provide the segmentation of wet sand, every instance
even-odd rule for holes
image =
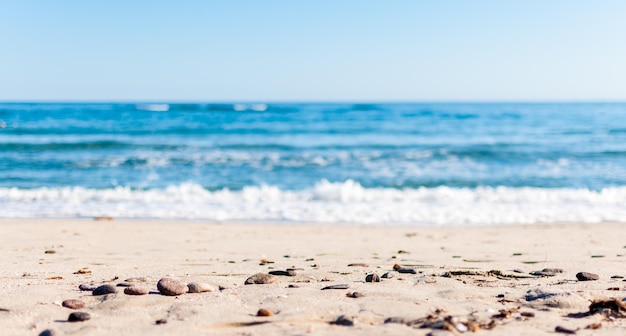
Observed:
[[[55,335],[201,335],[205,334],[298,335],[384,334],[397,335],[457,334],[463,331],[487,335],[536,335],[577,330],[578,335],[626,335],[626,312],[620,305],[626,294],[626,231],[624,223],[539,225],[459,228],[383,227],[353,225],[238,223],[208,223],[191,221],[18,219],[1,219],[0,226],[2,265],[0,276],[0,330],[7,335],[36,335],[51,329]],[[215,291],[167,296],[159,293],[156,282],[165,277],[186,283],[203,283],[213,287]],[[251,275],[282,270],[267,284],[244,284]],[[111,283],[118,291],[112,294],[93,295],[91,291],[78,289],[82,283],[83,288]],[[121,285],[133,285],[149,291],[147,295],[126,295]],[[69,314],[76,311],[88,313],[89,320],[68,323]],[[73,310],[60,304],[69,298],[84,302],[84,308]],[[579,271],[598,276],[599,280],[581,281],[576,278]],[[372,273],[382,278],[380,282],[365,282]],[[321,290],[329,285],[341,288]],[[600,302],[590,310],[591,303]]]

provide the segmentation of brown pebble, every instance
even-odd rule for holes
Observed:
[[[348,297],[353,298],[357,298],[364,297],[365,295],[359,292],[355,292],[357,291],[353,292],[350,292],[345,295]]]
[[[124,288],[124,293],[128,295],[145,295],[149,293],[149,290],[141,287],[133,286],[128,287]]]
[[[526,317],[535,317],[535,313],[531,312],[521,312],[520,315]]]
[[[47,250],[43,253],[48,254],[54,254],[57,252],[54,250]]]
[[[258,284],[270,284],[276,282],[278,278],[275,276],[270,274],[262,273],[258,273],[253,275],[246,279],[244,283],[245,285]]]
[[[371,274],[368,274],[365,279],[366,282],[380,282],[380,277],[375,273]]]
[[[74,299],[67,299],[69,300],[65,300],[62,302],[62,306],[71,309],[80,309],[84,307],[85,307],[86,304],[83,301]]]
[[[162,278],[157,282],[157,287],[159,291],[162,295],[171,296],[176,296],[184,294],[188,292],[188,287],[185,283],[175,280],[171,278]]]
[[[68,322],[78,322],[85,321],[91,319],[91,315],[85,312],[74,312],[70,314],[68,318]]]
[[[269,310],[264,308],[260,308],[257,312],[257,316],[267,317],[275,315],[274,314],[273,312]]]
[[[597,280],[599,279],[599,275],[587,272],[580,272],[576,274],[576,278],[580,281],[590,281]]]
[[[116,286],[109,284],[105,284],[100,286],[99,286],[92,291],[92,295],[97,296],[101,295],[112,294],[117,292],[117,290]]]

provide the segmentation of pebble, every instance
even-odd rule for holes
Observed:
[[[128,287],[124,288],[124,293],[128,295],[145,295],[149,293],[149,290],[141,287],[133,286]]]
[[[347,297],[354,298],[358,298],[366,296],[362,293],[358,292],[354,291],[356,292],[351,292],[346,294]]]
[[[52,329],[45,329],[47,330],[43,330],[38,336],[55,336],[60,335],[59,333]]]
[[[559,333],[570,334],[576,334],[576,330],[574,330],[559,326],[558,326],[556,327],[555,328],[555,332]]]
[[[354,319],[350,317],[348,317],[344,315],[341,315],[334,321],[330,323],[332,324],[344,326],[354,326]]]
[[[145,277],[132,277],[134,278],[130,278],[123,280],[126,282],[131,282],[129,283],[136,282],[147,282],[147,278]]]
[[[162,278],[157,282],[157,287],[159,291],[162,295],[171,296],[176,296],[184,294],[188,292],[188,287],[185,283],[169,278]]]
[[[576,274],[576,278],[580,281],[588,281],[597,280],[599,279],[599,275],[587,272],[580,272]]]
[[[547,272],[544,270],[540,271],[534,271],[529,273],[534,276],[551,277],[556,275],[556,273],[552,272]]]
[[[121,282],[116,284],[117,287],[128,287],[132,286],[132,283],[126,282]]]
[[[69,300],[65,300],[62,302],[62,306],[71,309],[79,309],[85,307],[86,304],[83,301],[74,299],[67,299]]]
[[[213,286],[210,285],[206,283],[192,282],[187,285],[188,287],[188,292],[191,293],[214,292],[218,290]]]
[[[417,273],[415,270],[415,269],[408,267],[403,267],[398,264],[395,264],[393,267],[394,270],[400,273],[412,274],[416,274]]]
[[[612,278],[610,279],[622,279],[625,277],[620,275],[615,275],[610,277]]]
[[[70,314],[68,318],[68,322],[78,322],[85,321],[91,319],[91,315],[85,312],[74,312]]]
[[[93,284],[80,284],[79,287],[80,290],[85,291],[92,291],[97,288],[97,286]]]
[[[335,284],[337,285],[332,285],[324,287],[320,290],[338,289],[348,289],[349,287],[349,285],[347,284]]]
[[[262,273],[258,273],[253,275],[246,279],[244,283],[245,285],[258,284],[270,284],[276,282],[278,278],[275,276],[270,274]]]
[[[273,316],[274,314],[273,312],[269,310],[264,308],[260,308],[257,312],[257,316],[267,317],[269,316]]]
[[[297,272],[295,270],[291,269],[289,270],[278,270],[270,271],[269,273],[270,275],[281,276],[296,276],[297,274]]]
[[[369,265],[365,263],[352,263],[347,265],[349,266],[347,267],[369,267]]]
[[[384,321],[385,324],[392,323],[401,324],[405,324],[406,322],[406,320],[404,318],[400,317],[388,317],[390,318],[386,318]]]
[[[563,269],[557,268],[545,268],[541,271],[543,272],[556,273],[554,274],[559,273],[563,273]]]
[[[382,278],[388,279],[389,278],[393,278],[393,274],[389,272],[384,273],[381,277]]]
[[[167,322],[167,320],[165,319],[158,319],[160,320],[156,320],[155,323],[157,325],[166,324]]]
[[[375,273],[371,274],[368,274],[365,279],[366,282],[380,282],[380,277]]]
[[[117,292],[117,290],[116,286],[109,284],[106,284],[99,286],[92,291],[92,295],[98,296],[99,295],[103,295],[115,293]]]

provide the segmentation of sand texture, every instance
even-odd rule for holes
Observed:
[[[578,335],[626,335],[626,257],[626,226],[620,223],[543,225],[457,228],[392,227],[246,223],[208,223],[188,221],[70,220],[28,220],[0,219],[1,256],[0,283],[0,328],[2,335],[38,335],[46,330],[51,335],[338,335],[456,335],[463,333],[481,335],[519,335],[564,334],[570,330]]]

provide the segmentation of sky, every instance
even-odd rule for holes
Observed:
[[[626,101],[626,1],[532,0],[493,1],[435,0],[430,1],[294,0],[165,1],[3,0],[0,4],[0,101],[86,101],[291,102],[490,101]]]

